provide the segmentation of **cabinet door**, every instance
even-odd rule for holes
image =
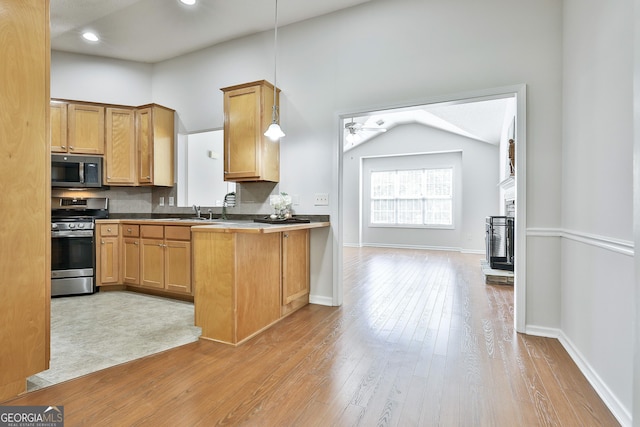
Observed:
[[[50,144],[52,153],[63,153],[67,152],[67,104],[62,102],[50,102]]]
[[[309,229],[303,230],[295,230],[282,233],[282,304],[286,305],[297,299],[306,295],[309,293]]]
[[[156,186],[163,186],[172,187],[174,184],[174,162],[174,129],[175,111],[158,105],[153,105],[152,108],[152,142],[153,146],[152,151],[152,184]]]
[[[122,266],[123,282],[132,285],[140,285],[140,242],[139,238],[123,238],[123,249]]]
[[[140,277],[142,286],[160,289],[164,289],[164,241],[157,239],[140,239],[140,248],[141,252],[140,257]]]
[[[135,125],[135,111],[132,109],[112,108],[110,107],[106,109],[106,125],[104,183],[110,185],[134,185],[136,182],[136,177],[135,168],[136,164]]]
[[[74,154],[104,154],[105,135],[105,118],[104,107],[97,105],[69,104],[68,109],[68,152]]]
[[[152,119],[152,110],[150,107],[137,110],[136,113],[137,128],[136,141],[138,149],[138,154],[137,181],[141,184],[151,184],[153,177],[153,142]]]
[[[221,89],[224,93],[224,153],[225,158],[224,169],[224,181],[258,181],[279,182],[279,142],[270,140],[263,134],[272,121],[272,107],[274,103],[274,87],[268,82],[263,80]],[[277,106],[279,102],[279,90],[275,89],[275,100]]]
[[[184,241],[177,241],[167,240],[165,250],[165,290],[191,294],[191,246],[190,242]]]
[[[260,122],[260,94],[259,87],[253,86],[225,92],[224,99],[225,116],[224,121],[224,136],[225,180],[258,179],[260,174],[259,170],[260,154],[259,145],[261,136],[259,132]]]
[[[97,285],[117,284],[119,281],[119,254],[118,237],[100,237],[100,244],[98,250],[99,252],[98,257],[100,264],[100,271]]]

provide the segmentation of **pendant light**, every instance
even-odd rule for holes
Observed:
[[[274,40],[274,96],[272,112],[272,122],[268,128],[264,135],[273,141],[276,141],[285,136],[285,135],[278,123],[279,119],[276,93],[277,75],[277,42],[278,20],[278,0],[275,0],[275,17]]]

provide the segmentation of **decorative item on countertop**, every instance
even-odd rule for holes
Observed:
[[[270,219],[286,219],[291,217],[291,207],[292,201],[291,196],[284,192],[279,193],[281,194],[270,196],[270,205],[274,208],[274,213],[270,215]]]

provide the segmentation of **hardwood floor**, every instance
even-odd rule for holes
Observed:
[[[557,340],[515,334],[513,327],[513,287],[485,284],[479,267],[481,256],[438,251],[345,248],[345,290],[343,307],[307,306],[238,348],[203,340],[30,393],[3,405],[64,405],[66,426],[200,426],[223,425],[272,426],[612,426],[619,425]]]

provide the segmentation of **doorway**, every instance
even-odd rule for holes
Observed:
[[[515,223],[514,314],[515,330],[524,333],[526,322],[526,274],[525,270],[526,248],[526,184],[525,180],[526,162],[526,86],[522,84],[513,86],[481,90],[473,92],[440,96],[419,101],[373,108],[363,108],[338,114],[338,135],[336,139],[336,171],[339,203],[333,216],[338,218],[336,229],[337,237],[334,242],[334,305],[341,305],[343,292],[343,246],[345,242],[345,215],[353,214],[345,211],[345,169],[344,150],[347,144],[353,144],[353,139],[349,136],[358,132],[357,128],[369,128],[362,131],[361,140],[365,141],[373,137],[379,132],[375,127],[385,125],[384,120],[380,121],[381,115],[411,111],[423,106],[436,107],[445,107],[449,105],[461,105],[484,101],[511,98],[515,99],[515,116],[513,124],[513,134],[515,138],[515,171],[513,177],[513,200],[515,200]],[[366,130],[373,133],[367,135]]]

